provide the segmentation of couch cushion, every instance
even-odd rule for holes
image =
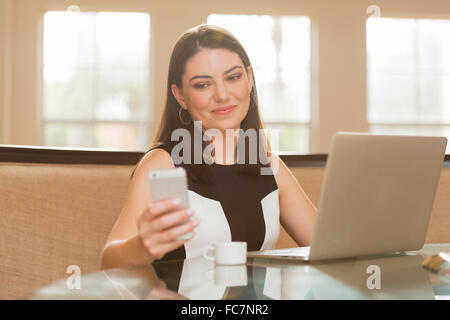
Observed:
[[[83,275],[100,269],[100,255],[106,239],[124,203],[131,172],[134,166],[105,165],[15,164],[1,163],[0,171],[0,299],[12,299],[23,298],[33,290],[43,285],[69,276],[65,271],[70,264],[79,266]]]

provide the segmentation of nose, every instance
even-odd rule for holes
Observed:
[[[227,87],[222,83],[217,83],[216,88],[215,94],[214,95],[214,99],[219,102],[222,101],[226,101],[229,97],[229,93]]]

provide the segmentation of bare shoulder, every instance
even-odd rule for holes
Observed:
[[[289,169],[283,161],[279,156],[271,152],[269,152],[269,159],[274,176],[279,178],[284,175],[290,173]]]
[[[148,177],[150,171],[152,170],[173,168],[174,164],[169,153],[162,149],[158,148],[150,151],[144,155],[137,165],[129,185],[127,202],[126,208],[131,207],[135,215],[141,212],[151,197],[151,195]]]
[[[165,150],[160,148],[156,148],[145,154],[143,158],[139,162],[136,168],[135,175],[140,176],[143,174],[147,175],[150,170],[175,168],[172,158],[169,153]]]

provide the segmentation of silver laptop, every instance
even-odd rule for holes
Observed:
[[[326,167],[312,239],[310,247],[306,247],[248,252],[248,257],[255,258],[293,259],[310,261],[373,255],[421,249],[423,247],[445,154],[447,142],[446,137],[377,135],[365,133],[338,132],[333,137]]]

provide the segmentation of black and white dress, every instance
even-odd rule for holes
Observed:
[[[278,239],[280,229],[279,210],[279,196],[278,187],[274,175],[247,175],[238,172],[238,165],[221,165],[212,163],[216,178],[214,182],[200,182],[188,178],[188,195],[190,207],[194,210],[194,216],[200,219],[200,224],[195,230],[195,236],[181,247],[169,253],[159,261],[178,259],[187,259],[201,257],[205,246],[218,242],[243,241],[247,242],[247,251],[273,249]],[[171,154],[171,147],[164,145],[158,146]]]

